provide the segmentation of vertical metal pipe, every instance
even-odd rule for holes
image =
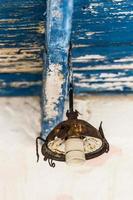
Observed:
[[[71,82],[69,85],[69,108],[70,112],[73,112],[73,86]]]
[[[45,138],[54,126],[62,120],[63,116],[65,99],[66,97],[69,71],[68,64],[68,56],[70,39],[71,31],[72,18],[73,6],[73,0],[47,0],[47,7],[46,38],[45,40],[46,44],[46,52],[44,56],[45,64],[44,63],[43,74],[42,99],[41,98],[42,119],[42,137]]]

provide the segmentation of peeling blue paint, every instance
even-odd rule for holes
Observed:
[[[64,104],[67,92],[67,84],[69,71],[68,70],[68,53],[70,40],[72,19],[73,5],[73,0],[66,0],[62,1],[58,0],[47,0],[47,15],[46,46],[45,63],[43,77],[43,85],[42,108],[42,137],[46,137],[50,130],[58,123],[62,120],[64,111]]]
[[[133,80],[133,22],[133,4],[132,0],[92,0],[74,0],[74,7],[72,33],[73,53],[72,51],[75,82],[75,92],[78,94],[82,94],[96,92],[108,92],[112,93],[119,92],[133,92],[133,88],[132,84]],[[46,0],[14,0],[0,0],[0,55],[0,96],[36,95],[41,94],[41,83],[39,87],[38,81],[41,81],[41,76],[43,63],[44,39],[45,32],[46,4]],[[51,33],[52,37],[48,37],[47,40],[50,46],[49,53],[51,60],[60,59],[60,62],[65,56],[65,51],[59,56],[62,51],[65,40],[59,44],[56,35],[63,37],[65,37],[65,32],[58,32],[58,28],[60,25],[59,21],[54,21],[55,25],[51,31],[50,23],[47,23],[48,29]],[[22,84],[18,84],[19,89],[13,88],[11,84],[9,88],[8,82],[9,78],[13,83],[15,74],[20,72],[17,76]],[[37,77],[40,76],[40,80],[37,79],[31,89],[30,72],[32,80],[32,74],[35,73]],[[21,77],[25,76],[28,74],[29,80],[29,86],[25,84],[25,89],[20,87],[24,87]],[[115,77],[116,71],[123,71],[125,78],[118,73]],[[61,17],[60,12],[54,12],[54,16]],[[101,79],[102,74],[105,74],[104,69],[107,73],[107,76],[103,79]],[[52,5],[56,7],[55,0]],[[52,39],[55,43],[50,43]],[[104,84],[110,82],[110,85]],[[54,54],[52,48],[55,49]],[[61,24],[65,23],[63,20]],[[112,75],[112,69],[114,72]],[[26,77],[23,79],[27,80]]]
[[[132,21],[133,17],[133,4],[131,0],[112,1],[100,0],[94,0],[96,1],[88,0],[80,0],[82,1],[75,0],[74,8],[73,23],[72,39],[74,44],[73,53],[73,63],[75,82],[76,87],[74,91],[78,94],[84,93],[106,93],[110,92],[119,93],[123,92],[124,93],[133,91],[133,39],[132,35],[133,31],[133,25]],[[106,72],[106,77],[102,78],[105,74]]]
[[[42,81],[42,74],[41,72],[39,73],[13,73],[7,74],[9,73],[4,73],[0,74],[0,96],[36,96],[41,95]]]

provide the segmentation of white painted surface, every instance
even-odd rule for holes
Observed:
[[[63,75],[62,70],[62,68],[63,66],[59,64],[50,64],[49,67],[49,69],[47,73],[47,76],[46,81],[44,78],[45,86],[44,90],[46,101],[47,103],[45,104],[43,110],[44,108],[46,115],[45,120],[49,120],[54,118],[58,115],[58,111],[57,106],[59,103],[60,99],[62,96],[62,86],[64,82],[65,78],[65,75]],[[56,86],[56,90],[55,88]]]
[[[71,169],[62,163],[56,163],[56,169],[50,168],[46,162],[43,162],[43,159],[40,155],[40,162],[36,164],[35,147],[35,138],[39,135],[40,127],[40,113],[39,98],[0,98],[0,200],[87,200],[91,199],[96,200],[133,200],[133,139],[133,96],[91,96],[89,97],[80,97],[76,98],[75,108],[82,114],[80,117],[88,121],[98,128],[101,120],[103,121],[103,126],[105,134],[111,146],[110,152],[94,160],[87,161],[84,167],[80,169]]]

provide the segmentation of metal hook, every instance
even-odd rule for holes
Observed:
[[[37,162],[39,161],[39,157],[38,146],[38,140],[40,140],[44,142],[46,141],[42,138],[41,137],[37,137],[36,140],[36,150]]]
[[[55,166],[55,164],[52,159],[48,159],[48,162],[50,166],[54,168]]]

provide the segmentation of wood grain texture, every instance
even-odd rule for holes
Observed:
[[[13,1],[9,0],[8,1],[0,0],[0,84],[0,96],[11,95],[17,96],[20,95],[40,95],[41,89],[41,83],[42,77],[41,73],[42,71],[43,57],[44,41],[45,25],[44,27],[45,15],[46,5],[45,1],[41,0],[35,1],[37,0],[17,0]]]
[[[111,1],[103,0],[74,0],[73,29],[72,33],[73,53],[72,51],[75,85],[75,93],[80,94],[89,92],[94,93],[100,92],[105,93],[117,93],[115,92],[128,93],[133,92],[133,10],[133,4],[132,0],[109,0]],[[15,0],[14,2],[10,0],[0,0],[0,79],[0,96],[11,95],[36,95],[41,94],[41,87],[44,45],[46,6],[46,1],[40,0]],[[14,76],[17,76],[18,88],[14,87],[7,82],[10,78],[10,83],[14,82]],[[38,77],[37,81],[32,80],[33,74]],[[27,81],[25,88],[23,82]],[[31,82],[32,84],[32,90],[31,87]],[[31,78],[26,79],[31,76]]]
[[[84,93],[89,92],[93,93],[101,92],[105,93],[112,92],[110,93],[123,92],[133,92],[133,21],[132,23],[133,15],[133,2],[130,0],[110,0],[112,1],[100,0],[93,1],[81,0],[82,1],[75,0],[75,4],[74,6],[75,10],[73,18],[73,32],[72,36],[74,45],[73,52],[73,62],[76,91],[78,93]]]

